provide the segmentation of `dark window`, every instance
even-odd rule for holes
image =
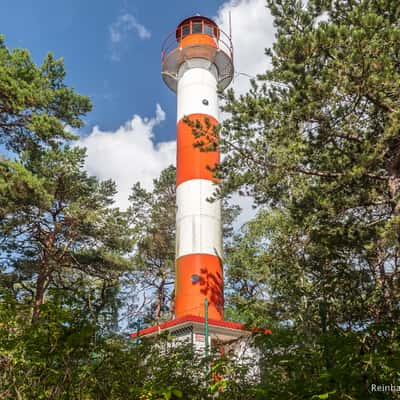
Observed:
[[[190,34],[190,26],[188,25],[186,25],[182,27],[182,38]]]
[[[213,26],[209,25],[205,25],[205,31],[204,33],[210,36],[213,36]]]
[[[194,22],[192,25],[192,33],[194,34],[198,33],[202,33],[202,23],[200,22]]]

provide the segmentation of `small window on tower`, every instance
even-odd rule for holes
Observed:
[[[212,26],[207,24],[206,26],[205,24],[205,31],[204,33],[210,36],[213,36],[213,28]]]
[[[202,23],[200,22],[194,22],[192,25],[192,33],[194,34],[198,33],[202,33]]]
[[[190,26],[188,25],[186,25],[182,27],[182,38],[190,34]]]

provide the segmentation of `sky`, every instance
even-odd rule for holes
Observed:
[[[81,138],[78,144],[86,147],[88,155],[86,165],[88,172],[102,179],[112,178],[117,183],[118,191],[115,204],[122,207],[127,207],[130,189],[135,182],[140,181],[147,189],[151,189],[153,179],[159,176],[162,169],[175,162],[176,95],[162,82],[160,55],[162,42],[169,33],[173,31],[180,21],[192,15],[199,14],[213,18],[224,31],[229,32],[228,15],[232,14],[232,35],[236,76],[232,85],[237,93],[244,93],[249,86],[249,78],[265,71],[269,66],[268,59],[264,54],[264,48],[272,46],[274,39],[273,21],[265,4],[265,0],[172,0],[168,2],[161,1],[107,0],[0,0],[0,33],[4,35],[6,44],[10,48],[22,47],[29,50],[36,63],[40,64],[48,52],[63,58],[67,72],[66,83],[79,93],[91,97],[94,109],[84,118],[86,126],[78,132]],[[250,204],[241,198],[239,202],[246,210]],[[245,220],[248,216],[245,211],[241,220]]]

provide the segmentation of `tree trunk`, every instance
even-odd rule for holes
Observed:
[[[47,271],[41,271],[39,274],[36,285],[36,291],[34,300],[33,304],[32,315],[32,321],[31,319],[32,324],[37,323],[39,318],[40,312],[40,307],[43,303],[44,305],[45,293],[49,283],[50,273]]]
[[[164,308],[164,288],[165,282],[163,279],[157,289],[157,304],[155,314],[155,318],[157,321],[161,318],[161,314]]]
[[[391,162],[388,169],[389,174],[388,187],[390,198],[392,202],[393,211],[395,215],[400,215],[400,156],[399,151],[400,153],[400,149],[397,145],[393,150],[394,158]]]

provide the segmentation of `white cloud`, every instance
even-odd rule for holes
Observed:
[[[266,5],[265,0],[231,0],[223,4],[219,10],[215,20],[223,30],[229,34],[229,12],[231,13],[232,29],[232,38],[234,51],[235,73],[235,78],[233,83],[233,87],[238,94],[244,94],[249,88],[249,81],[250,77],[254,77],[258,74],[265,72],[270,65],[267,57],[265,54],[265,48],[272,47],[275,31],[273,25],[273,19]]]
[[[118,17],[116,21],[113,22],[109,28],[110,40],[112,52],[111,56],[114,61],[118,61],[120,58],[120,51],[124,41],[127,39],[132,32],[136,33],[140,39],[148,39],[151,37],[151,33],[144,25],[140,24],[134,16],[130,14],[123,14]]]
[[[119,16],[117,20],[111,25],[110,30],[110,35],[112,43],[119,43],[128,32],[135,31],[138,36],[142,39],[147,39],[151,37],[151,33],[148,29],[138,22],[134,16],[130,14],[126,14]]]
[[[151,189],[153,179],[159,176],[162,169],[175,162],[176,143],[174,141],[155,144],[153,140],[153,128],[165,120],[165,113],[157,103],[156,114],[153,118],[144,118],[135,114],[132,119],[115,131],[102,131],[97,125],[88,136],[80,140],[78,144],[87,148],[86,168],[90,174],[95,175],[101,179],[112,179],[117,183],[118,191],[116,198],[116,205],[126,209],[128,205],[128,197],[133,184],[140,181],[145,188]]]

